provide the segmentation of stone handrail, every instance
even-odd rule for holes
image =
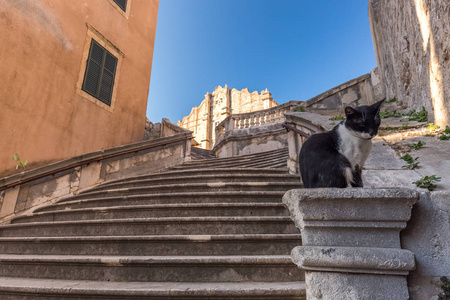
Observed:
[[[64,196],[68,196],[107,181],[154,172],[190,160],[192,132],[187,132],[157,139],[144,141],[89,153],[57,162],[38,168],[29,170],[0,179],[0,222],[7,222],[7,217],[46,203],[53,202]]]
[[[291,101],[278,106],[264,110],[249,113],[239,114],[233,114],[228,117],[221,122],[215,129],[215,138],[216,144],[226,133],[236,129],[243,129],[256,127],[284,122],[285,118],[284,114],[299,106],[299,101]]]
[[[328,116],[323,116],[315,113],[297,112],[289,112],[285,114],[286,121],[286,125],[292,129],[288,133],[288,138],[289,158],[287,164],[290,174],[298,174],[298,155],[302,145],[307,138],[307,135],[310,135],[330,130],[335,126],[332,121],[330,121]],[[296,129],[306,134],[304,135],[297,134],[294,129]]]

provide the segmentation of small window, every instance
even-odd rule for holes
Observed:
[[[82,89],[84,91],[111,107],[111,101],[117,64],[118,59],[94,40],[92,39],[90,47]]]
[[[127,0],[112,0],[125,12],[126,12],[127,2]]]

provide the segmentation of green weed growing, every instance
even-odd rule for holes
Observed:
[[[412,143],[408,145],[410,149],[418,150],[419,149],[425,146],[423,145],[426,145],[426,142],[419,141],[416,143]]]
[[[14,156],[11,158],[18,163],[16,165],[16,171],[19,167],[23,167],[21,168],[25,169],[28,163],[28,160],[27,160],[24,162],[21,161],[17,152],[16,152]]]
[[[418,158],[420,157],[413,158],[410,154],[406,153],[400,158],[403,159],[407,164],[402,167],[405,168],[412,170],[418,167],[419,163]]]
[[[413,182],[414,185],[415,183],[417,187],[429,189],[427,190],[432,191],[438,186],[435,183],[441,180],[441,177],[437,177],[436,175],[432,175],[430,176],[426,176],[419,180],[415,182]]]

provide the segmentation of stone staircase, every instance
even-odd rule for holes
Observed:
[[[300,186],[298,176],[288,175],[285,167],[287,151],[284,149],[257,154],[223,159],[199,159],[164,172],[125,179],[105,184],[39,209],[30,215],[17,217],[10,224],[0,226],[0,299],[305,299],[304,273],[291,261],[290,251],[301,242],[300,234],[281,202],[282,196],[286,191]]]

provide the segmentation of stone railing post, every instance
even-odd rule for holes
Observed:
[[[235,120],[231,115],[228,120],[225,125],[225,132],[230,132],[228,131],[234,130],[235,126]]]
[[[420,196],[415,190],[398,188],[375,189],[355,188],[351,189],[323,188],[320,189],[301,189],[288,191],[283,198],[283,203],[288,207],[297,227],[301,229],[302,245],[293,249],[291,255],[294,262],[305,271],[308,300],[323,299],[337,300],[342,299],[409,299],[406,276],[415,267],[414,253],[400,248],[400,231],[406,227],[406,223],[410,218],[412,208]]]

